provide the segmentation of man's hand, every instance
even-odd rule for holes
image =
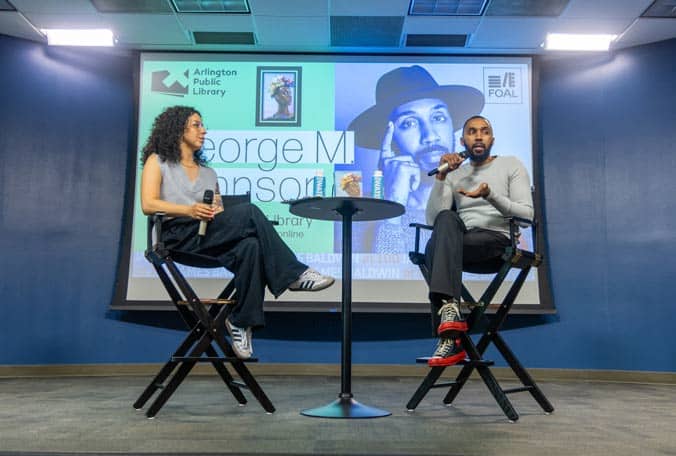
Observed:
[[[439,166],[443,165],[446,162],[449,166],[445,171],[441,171],[436,174],[436,179],[443,181],[446,178],[447,174],[453,171],[459,167],[466,158],[461,157],[458,153],[448,153],[442,155],[440,159]]]
[[[386,199],[392,200],[400,203],[406,206],[410,192],[417,190],[420,184],[420,168],[410,155],[402,155],[396,156],[391,147],[394,129],[394,124],[389,122],[382,142],[380,154],[380,167],[383,171],[385,194]]]
[[[486,198],[490,193],[490,189],[487,183],[481,183],[475,190],[471,191],[467,191],[463,189],[459,189],[457,192],[467,197],[474,198]]]

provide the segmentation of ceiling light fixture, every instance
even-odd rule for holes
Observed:
[[[608,51],[611,42],[617,38],[617,35],[611,34],[578,34],[556,33],[548,33],[546,39],[543,44],[546,50],[592,51]]]
[[[106,29],[41,29],[41,32],[47,36],[48,44],[58,46],[113,46],[114,42],[113,31]]]

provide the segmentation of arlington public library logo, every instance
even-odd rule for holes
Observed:
[[[188,94],[189,86],[189,69],[181,73],[173,73],[167,70],[160,70],[158,71],[153,71],[151,75],[151,92],[155,92],[169,95],[182,97]]]

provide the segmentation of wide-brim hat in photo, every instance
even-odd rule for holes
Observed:
[[[418,99],[429,98],[435,98],[443,101],[447,106],[453,122],[454,130],[459,130],[468,118],[480,114],[484,105],[484,96],[480,91],[470,86],[456,85],[439,85],[431,75],[421,66],[416,65],[408,67],[400,67],[389,72],[379,78],[376,88],[376,104],[363,112],[349,124],[348,130],[355,132],[355,144],[360,147],[378,150],[381,148],[384,133],[391,114],[394,109],[402,104]]]

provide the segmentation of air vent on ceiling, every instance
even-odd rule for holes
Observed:
[[[481,15],[488,0],[411,0],[409,11],[410,15],[432,15],[447,16],[476,16]]]
[[[491,0],[485,12],[485,16],[524,16],[528,17],[547,16],[559,16],[568,4],[570,0]]]
[[[168,0],[91,0],[91,2],[98,11],[104,13],[173,13],[172,7]]]
[[[200,32],[194,31],[193,36],[196,44],[225,45],[251,45],[255,44],[255,35],[251,32]]]
[[[249,5],[247,0],[172,0],[172,1],[177,12],[182,13],[238,13],[243,14],[250,13]]]
[[[642,15],[642,17],[671,18],[676,18],[676,0],[655,0]]]
[[[331,46],[354,47],[398,47],[400,43],[404,17],[400,16],[331,16]]]
[[[467,35],[463,34],[408,34],[406,38],[406,47],[463,47],[466,45]]]
[[[16,11],[16,9],[9,1],[5,0],[0,0],[0,11]]]

